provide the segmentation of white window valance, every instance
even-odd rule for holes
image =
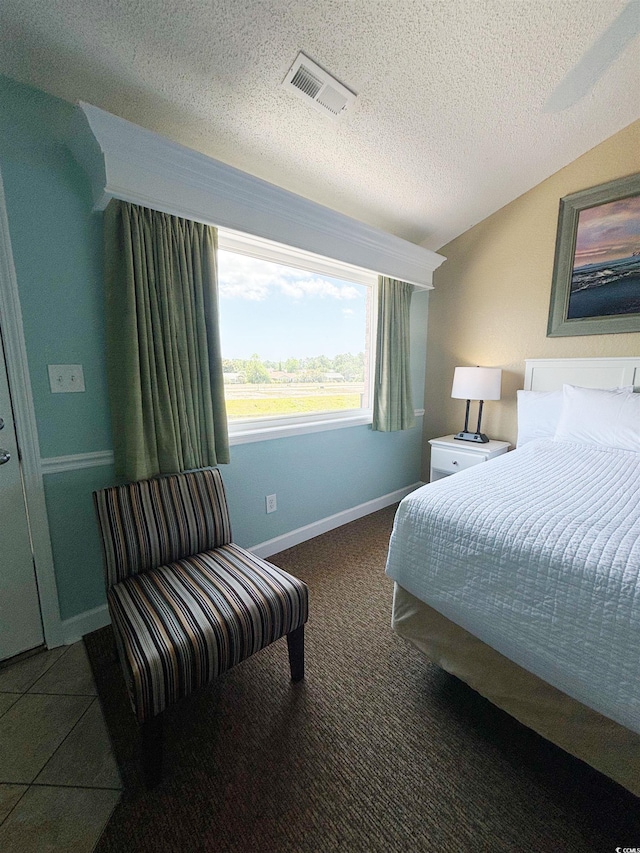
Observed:
[[[331,258],[428,289],[432,288],[432,273],[446,259],[437,253],[365,224],[172,141],[89,104],[80,103],[77,108],[71,145],[75,157],[89,175],[96,209],[104,209],[111,198],[121,199],[174,215],[245,233]]]

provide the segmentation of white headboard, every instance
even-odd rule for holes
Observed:
[[[637,391],[640,386],[640,356],[638,357],[602,358],[531,359],[526,361],[524,386],[525,390],[549,391],[560,390],[565,383],[584,387],[607,388],[630,385],[635,385]]]

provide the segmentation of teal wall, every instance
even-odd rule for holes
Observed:
[[[89,182],[66,148],[73,107],[69,104],[0,76],[0,167],[3,177],[42,458],[47,458],[112,449],[106,390],[102,298],[102,216],[92,212]],[[367,427],[354,427],[236,446],[231,448],[231,463],[223,468],[236,542],[250,547],[419,481],[421,457],[421,419],[415,429],[400,433],[375,433]],[[115,481],[111,465],[44,475],[45,489],[62,619],[71,617],[104,603],[100,546],[93,516],[91,492]],[[428,293],[416,292],[412,303],[412,374],[416,407],[421,407],[425,370]],[[81,363],[84,368],[86,393],[51,394],[46,366],[51,363]],[[277,493],[278,512],[265,514],[264,495]]]

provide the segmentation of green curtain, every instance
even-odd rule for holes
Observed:
[[[212,227],[121,201],[112,201],[105,212],[105,262],[107,367],[116,472],[118,478],[130,481],[228,462],[229,452],[219,330],[216,265],[217,231]]]
[[[415,426],[410,370],[410,308],[413,285],[380,275],[378,283],[378,320],[372,429],[379,431],[405,430]]]

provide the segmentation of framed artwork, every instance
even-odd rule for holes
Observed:
[[[640,332],[640,174],[627,177],[569,195],[561,199],[560,205],[547,336],[560,336]]]

